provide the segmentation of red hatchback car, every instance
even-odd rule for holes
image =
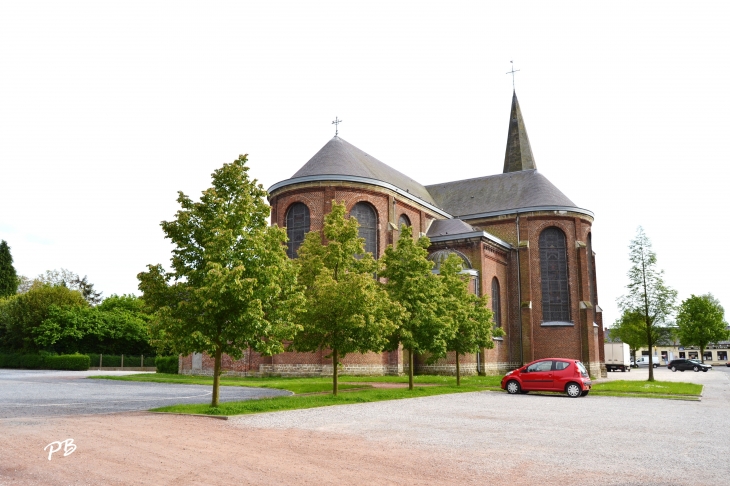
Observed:
[[[524,393],[531,391],[540,391],[563,392],[574,398],[587,395],[591,388],[592,383],[585,367],[580,361],[562,358],[547,358],[532,362],[505,375],[501,383],[501,388],[511,394]]]

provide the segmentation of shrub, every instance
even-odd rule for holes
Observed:
[[[179,370],[178,369],[178,365],[179,361],[178,356],[159,356],[155,358],[155,364],[157,368],[157,373],[164,373],[177,374]]]
[[[89,369],[90,365],[90,360],[88,355],[75,354],[73,355],[50,356],[45,358],[44,369],[62,370],[71,370],[84,371]]]
[[[55,356],[47,353],[41,354],[22,354],[15,353],[11,354],[0,354],[0,368],[29,369],[68,370],[88,370],[90,362],[89,357],[85,355],[65,355]]]

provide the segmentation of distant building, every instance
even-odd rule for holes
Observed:
[[[274,184],[269,190],[272,223],[286,228],[289,239],[288,254],[294,259],[307,231],[320,231],[333,200],[345,203],[348,214],[357,218],[367,251],[379,258],[388,245],[397,244],[402,223],[413,227],[414,238],[424,233],[431,239],[430,257],[438,264],[449,252],[457,254],[472,277],[472,292],[489,295],[496,323],[505,329],[505,337],[495,339],[495,347],[461,359],[463,372],[501,373],[538,358],[557,357],[580,359],[595,377],[604,373],[602,315],[598,303],[597,282],[591,228],[594,214],[577,206],[537,170],[519,103],[513,93],[503,170],[501,174],[424,186],[336,135],[290,178]],[[321,353],[286,353],[266,358],[250,352],[240,361],[224,360],[224,369],[230,373],[331,374],[331,362]],[[343,361],[343,372],[351,374],[396,374],[405,371],[402,351],[347,355]],[[211,373],[212,360],[188,357],[181,359],[182,373]],[[417,373],[454,373],[454,356],[432,365],[416,360]],[[448,166],[465,162],[452,160],[444,153],[443,172],[448,174]]]

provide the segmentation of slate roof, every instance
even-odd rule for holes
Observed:
[[[524,170],[484,177],[431,185],[426,187],[438,207],[456,217],[461,217],[479,214],[534,207],[554,206],[570,208],[578,207],[546,178],[536,170]]]
[[[433,205],[434,200],[424,186],[414,180],[366,153],[339,137],[335,136],[324,146],[301,168],[293,175],[292,179],[310,176],[339,175],[354,176],[373,179],[391,184]]]
[[[470,225],[459,219],[446,219],[444,220],[434,220],[431,224],[427,232],[427,236],[430,238],[436,236],[455,235],[469,233],[480,232],[483,230]]]
[[[537,169],[531,148],[525,124],[515,92],[513,91],[510,120],[505,155],[503,173],[527,170]]]

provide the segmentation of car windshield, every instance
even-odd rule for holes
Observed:
[[[690,361],[690,362],[698,364],[702,364],[699,360],[693,359],[692,359],[688,361]]]

